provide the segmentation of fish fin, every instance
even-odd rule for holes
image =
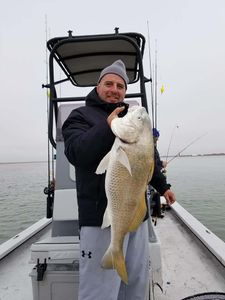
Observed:
[[[126,284],[128,284],[128,277],[126,268],[125,261],[122,249],[116,252],[112,252],[111,247],[109,247],[103,257],[102,260],[101,264],[102,268],[107,269],[115,269],[123,282]]]
[[[106,208],[103,218],[103,221],[101,227],[103,229],[108,227],[111,226],[111,222],[110,215],[108,208]]]
[[[120,147],[119,147],[117,151],[118,151],[118,156],[117,156],[119,161],[129,172],[132,177],[132,175],[131,168],[128,157],[125,151]]]
[[[131,224],[129,226],[128,231],[131,232],[136,231],[139,226],[142,222],[147,212],[147,208],[146,204],[145,193],[142,197],[140,203],[139,201],[139,205],[136,210],[134,218],[132,220]]]
[[[112,152],[108,152],[103,158],[100,162],[95,172],[97,174],[101,174],[105,173],[106,169],[107,170],[109,162],[110,157],[110,153]]]

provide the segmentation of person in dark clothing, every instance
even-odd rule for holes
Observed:
[[[152,129],[152,130],[154,142],[155,150],[155,159],[157,166],[161,169],[159,170],[164,171],[167,165],[167,163],[168,162],[161,160],[160,155],[157,148],[157,143],[160,135],[159,131],[155,128]]]
[[[139,227],[137,231],[127,234],[124,243],[124,252],[128,274],[128,285],[123,284],[115,270],[105,270],[101,268],[101,259],[109,245],[110,241],[110,228],[101,229],[104,214],[107,204],[107,200],[105,192],[105,174],[99,175],[94,174],[98,165],[103,157],[110,151],[115,139],[115,137],[110,126],[113,119],[118,117],[118,114],[122,112],[125,108],[120,106],[124,99],[128,82],[125,66],[121,60],[117,60],[116,62],[102,70],[97,87],[92,90],[86,97],[86,105],[77,109],[73,110],[63,125],[62,130],[65,146],[65,153],[70,163],[75,166],[76,172],[76,182],[79,213],[80,239],[80,271],[79,300],[83,300],[92,299],[92,300],[107,299],[117,300],[122,299],[147,299],[149,280],[149,258],[148,235],[147,221],[144,221]],[[156,165],[154,171],[151,183],[166,199],[167,203],[171,204],[175,201],[175,197],[164,177]]]
[[[161,206],[161,204],[160,193],[150,184],[149,183],[147,190],[147,198],[149,202],[150,209],[150,213],[153,218],[157,218],[154,221],[156,225],[157,219],[159,217],[163,217]],[[159,131],[155,128],[153,128],[152,131],[154,143],[154,149],[155,163],[158,169],[165,178],[166,176],[166,170],[167,162],[162,160],[161,161],[160,155],[157,148],[157,143],[160,135]]]

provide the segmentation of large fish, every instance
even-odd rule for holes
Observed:
[[[154,165],[154,150],[151,125],[150,119],[144,107],[134,106],[129,109],[127,114],[122,118],[116,118],[112,120],[111,127],[113,132],[116,136],[115,141],[110,152],[102,159],[96,171],[97,175],[106,172],[105,187],[108,202],[103,221],[102,228],[107,227],[111,225],[111,241],[109,247],[104,255],[102,259],[102,267],[108,269],[116,269],[123,282],[128,283],[128,278],[123,251],[123,243],[125,235],[129,232],[136,231],[140,224],[142,223],[147,211],[145,196],[146,187],[152,176]]]

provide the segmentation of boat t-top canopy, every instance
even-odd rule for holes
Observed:
[[[130,84],[139,80],[139,63],[144,51],[145,39],[141,34],[135,33],[131,33],[119,34],[119,33],[108,35],[77,36],[73,37],[70,30],[69,37],[53,38],[47,42],[47,46],[51,53],[58,63],[68,79],[75,85],[80,87],[95,86],[97,83],[99,75],[102,69],[119,59],[121,59],[125,64]]]
[[[57,122],[58,112],[58,102],[64,102],[84,100],[84,97],[58,97],[56,90],[56,85],[66,82],[70,82],[76,87],[91,87],[97,85],[100,72],[107,66],[120,59],[124,62],[129,80],[129,84],[139,83],[138,93],[127,93],[125,98],[140,98],[143,106],[148,110],[145,88],[145,82],[150,81],[144,77],[143,65],[142,62],[144,52],[145,42],[144,36],[138,33],[120,33],[116,27],[115,33],[111,34],[77,36],[73,36],[72,31],[68,31],[69,35],[65,37],[57,37],[50,39],[47,43],[47,47],[50,51],[49,62],[49,73],[50,83],[43,86],[51,89],[50,90],[49,113],[49,139],[53,146],[56,147],[55,139],[53,137],[53,118]],[[55,61],[59,65],[66,77],[59,80],[55,80],[55,70],[54,65]]]

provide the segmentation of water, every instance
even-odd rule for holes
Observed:
[[[0,164],[0,241],[1,243],[12,237],[43,217],[45,216],[46,206],[46,197],[43,192],[44,187],[47,185],[47,163],[42,163]]]
[[[225,156],[213,156],[209,157],[184,157],[174,159],[168,166],[168,170],[167,174],[168,180],[172,185],[172,189],[175,191],[178,202],[212,231],[225,241]],[[46,206],[46,195],[42,192],[47,183],[47,163],[42,163],[1,164],[0,165],[0,181],[1,185],[0,194],[0,243],[4,242],[40,219],[45,216]]]
[[[172,185],[172,187],[176,194],[177,200],[180,204],[207,227],[225,241],[225,156],[199,156],[197,157],[183,157],[173,160],[168,166],[168,180]]]

